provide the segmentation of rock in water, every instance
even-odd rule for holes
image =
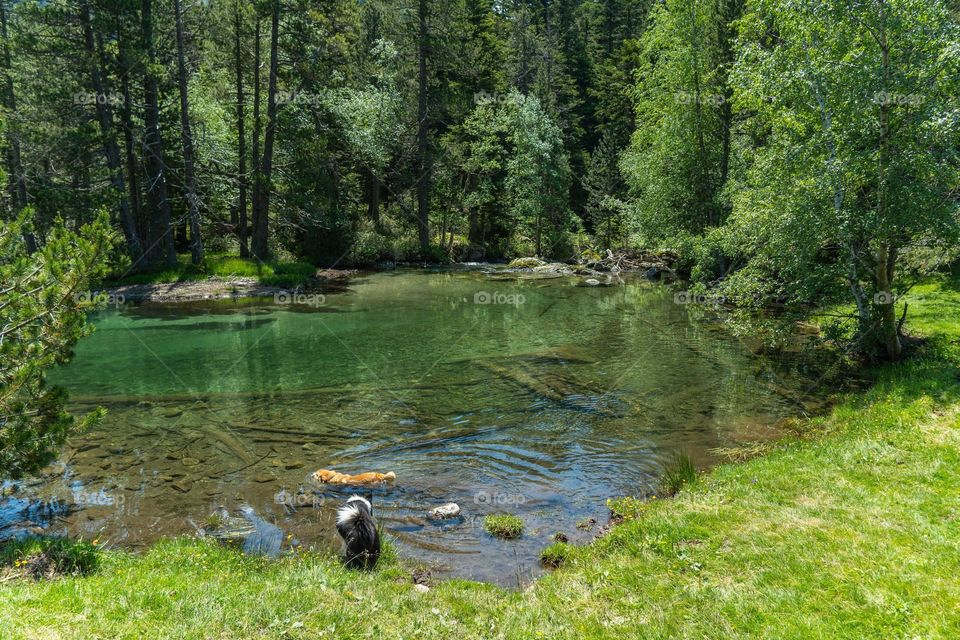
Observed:
[[[600,285],[600,284],[599,280],[591,278],[585,280],[585,284],[591,286],[596,286]]]
[[[458,517],[461,513],[461,509],[457,503],[448,503],[432,509],[429,515],[436,519],[446,519]]]
[[[517,258],[509,263],[508,268],[526,268],[528,269],[545,265],[546,263],[538,258],[534,257],[526,257],[522,258]]]

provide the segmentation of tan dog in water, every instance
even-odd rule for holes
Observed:
[[[390,472],[386,473],[370,472],[353,475],[346,474],[326,469],[322,469],[312,473],[312,478],[318,482],[328,484],[355,485],[375,484],[386,482],[391,482],[396,479],[395,472]]]

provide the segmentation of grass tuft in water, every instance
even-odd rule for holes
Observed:
[[[207,516],[205,520],[205,528],[213,530],[220,528],[225,524],[225,519],[221,513],[215,512]]]
[[[522,534],[524,527],[523,520],[518,516],[511,514],[492,514],[485,517],[484,522],[484,529],[492,535],[499,538],[510,539],[519,538]]]
[[[684,451],[676,454],[672,460],[665,466],[661,480],[660,485],[662,493],[668,496],[672,496],[678,493],[685,485],[694,483],[697,479],[697,471],[690,457]]]
[[[540,558],[542,564],[546,567],[556,569],[564,565],[570,556],[572,551],[571,546],[563,542],[555,542],[541,551]]]

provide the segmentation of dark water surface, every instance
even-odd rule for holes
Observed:
[[[741,345],[706,323],[692,323],[671,290],[635,278],[613,287],[584,287],[582,277],[523,281],[476,271],[442,272],[400,271],[359,277],[345,290],[319,298],[275,301],[129,306],[96,314],[96,332],[77,346],[75,360],[52,377],[70,390],[75,411],[105,405],[110,413],[97,430],[73,438],[61,461],[44,478],[7,489],[0,511],[0,530],[35,525],[135,549],[164,536],[194,534],[218,510],[247,516],[259,533],[255,547],[271,552],[297,545],[337,548],[333,510],[351,491],[316,487],[307,478],[318,467],[348,472],[394,471],[398,482],[374,491],[374,510],[403,555],[431,566],[435,572],[514,585],[539,572],[537,555],[558,530],[577,542],[590,540],[609,515],[604,501],[613,496],[642,494],[654,489],[664,464],[682,450],[702,466],[714,462],[713,449],[777,436],[776,423],[797,410],[776,388],[784,388],[771,363],[752,357]],[[484,514],[513,511],[526,521],[526,532],[518,541],[494,540],[481,529]],[[437,523],[426,518],[430,508],[452,500],[463,507],[462,519]],[[577,521],[598,520],[592,530],[577,529]]]

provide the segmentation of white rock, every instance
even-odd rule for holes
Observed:
[[[461,513],[461,509],[457,503],[448,503],[432,509],[430,513],[431,517],[438,519],[444,519],[458,517]]]
[[[599,280],[591,278],[586,280],[585,279],[585,284],[589,285],[590,286],[597,286],[600,284]]]
[[[415,591],[422,593],[425,593],[430,591],[430,587],[424,584],[415,584],[414,587]]]

